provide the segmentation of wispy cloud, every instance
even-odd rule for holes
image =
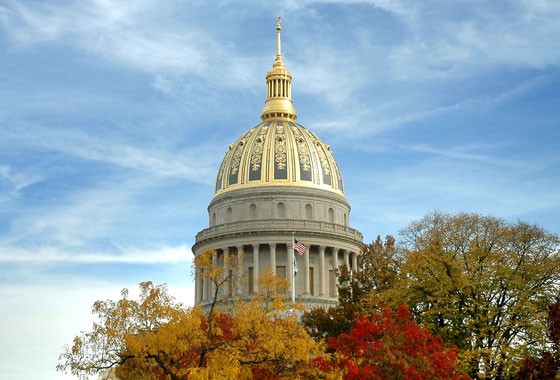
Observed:
[[[173,80],[185,74],[203,77],[212,82],[227,86],[243,87],[256,85],[255,64],[261,57],[245,58],[242,53],[228,44],[222,43],[204,28],[198,25],[196,6],[192,7],[188,19],[177,20],[177,15],[168,13],[173,11],[166,6],[154,1],[140,1],[133,4],[98,0],[89,0],[78,3],[60,5],[50,4],[19,4],[9,7],[1,7],[2,25],[16,46],[23,48],[38,44],[50,44],[67,46],[79,49],[89,55],[94,60],[98,59],[153,74],[171,74],[168,78]],[[157,21],[162,19],[168,21],[163,23]]]
[[[348,111],[341,116],[328,114],[326,119],[311,120],[309,126],[311,130],[337,136],[337,138],[353,142],[369,136],[373,136],[392,131],[423,121],[447,115],[454,115],[458,117],[464,114],[481,113],[488,112],[507,103],[515,100],[549,83],[546,76],[539,75],[535,77],[520,83],[514,83],[513,87],[507,88],[501,92],[484,94],[468,98],[460,98],[456,102],[441,104],[442,94],[428,94],[414,103],[414,97],[420,97],[420,93],[414,93],[397,100],[387,100],[379,98],[375,105],[368,107],[359,102],[349,106]],[[368,144],[358,144],[364,149],[369,150],[376,145],[369,141]],[[450,123],[449,128],[454,127]]]
[[[78,192],[62,194],[66,197],[61,201],[51,200],[42,206],[38,205],[29,208],[22,206],[22,213],[13,218],[10,234],[2,240],[2,245],[24,244],[30,241],[39,241],[46,245],[79,247],[100,237],[107,236],[118,221],[121,215],[125,215],[134,205],[132,197],[140,189],[138,181],[122,182],[101,185],[93,189],[82,189]]]
[[[199,44],[203,42],[204,37],[195,30],[177,32],[165,31],[165,25],[156,35],[152,31],[146,15],[157,10],[153,2],[141,1],[131,4],[109,1],[97,1],[93,0],[72,4],[58,5],[50,3],[34,4],[17,4],[10,8],[4,7],[3,12],[4,27],[18,44],[25,46],[42,43],[58,43],[75,45],[91,54],[100,56],[145,70],[161,69],[200,72],[205,65],[205,55]]]
[[[499,6],[491,2],[456,1],[449,5],[431,2],[365,1],[312,1],[298,2],[298,7],[316,11],[323,3],[345,5],[352,4],[371,5],[370,26],[363,25],[363,20],[357,20],[353,28],[342,36],[328,34],[335,21],[326,17],[320,18],[313,13],[319,28],[324,29],[320,39],[311,41],[305,48],[315,60],[310,61],[320,68],[312,79],[314,85],[305,87],[318,94],[336,93],[337,88],[343,94],[368,86],[374,91],[388,83],[400,82],[414,84],[429,81],[451,81],[475,77],[483,73],[491,73],[502,68],[519,69],[543,69],[547,67],[560,65],[560,41],[556,37],[560,32],[560,7],[556,1],[517,1],[506,2]],[[381,19],[375,10],[387,11],[399,26],[398,30],[387,29],[387,17]],[[332,81],[330,91],[317,86],[328,84],[320,74],[322,68],[335,68],[327,71]],[[377,26],[376,19],[385,21]],[[327,58],[322,56],[322,52],[329,53]]]
[[[560,66],[560,42],[554,36],[560,34],[560,8],[557,2],[553,1],[534,2],[530,1],[506,2],[500,5],[491,2],[477,3],[459,1],[447,6],[435,6],[429,2],[417,3],[415,7],[418,17],[412,18],[402,18],[409,26],[408,38],[404,42],[393,47],[389,59],[396,77],[411,80],[415,78],[429,79],[434,78],[448,79],[453,78],[470,77],[483,71],[494,70],[499,67],[542,69],[549,65]]]
[[[31,185],[41,181],[43,177],[43,174],[28,172],[24,172],[15,170],[9,165],[0,165],[0,189],[2,190],[0,193],[0,203],[3,199],[5,200],[14,196],[17,196],[20,191]]]
[[[79,264],[109,264],[113,263],[138,264],[178,264],[192,261],[192,252],[189,247],[183,245],[173,247],[161,247],[152,249],[118,246],[118,254],[108,254],[104,252],[93,253],[91,252],[62,252],[60,248],[46,247],[30,250],[15,246],[7,247],[0,246],[0,262],[18,263],[50,264],[60,263]]]
[[[87,133],[78,129],[69,129],[52,127],[48,128],[27,125],[17,129],[5,132],[4,138],[22,146],[31,146],[49,151],[53,151],[88,160],[97,161],[152,174],[157,176],[182,178],[201,183],[210,183],[209,170],[215,163],[216,158],[208,157],[199,153],[210,148],[207,143],[195,144],[184,150],[176,148],[170,151],[170,147],[153,146],[149,147],[141,147],[130,142],[114,141],[111,136],[104,138]]]
[[[450,147],[437,147],[426,144],[397,144],[398,148],[404,149],[415,152],[427,153],[431,156],[437,156],[464,161],[470,161],[499,166],[507,168],[522,169],[527,169],[535,166],[525,160],[511,159],[504,158],[500,155],[493,156],[489,154],[478,153],[477,151],[499,148],[503,149],[507,147],[505,143],[494,146],[482,143],[478,144],[470,144],[466,146]]]

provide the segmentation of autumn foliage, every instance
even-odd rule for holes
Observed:
[[[319,357],[314,360],[315,364],[328,374],[327,378],[332,379],[356,380],[363,379],[379,380],[386,379],[400,379],[407,380],[436,379],[456,380],[469,379],[467,375],[457,372],[456,364],[457,360],[455,347],[447,348],[439,337],[433,337],[428,329],[422,329],[413,323],[410,311],[407,306],[400,306],[396,312],[386,309],[379,313],[374,314],[371,318],[361,317],[349,333],[344,333],[334,338],[329,338],[327,351],[331,353],[330,356]]]
[[[548,306],[548,336],[551,344],[545,349],[540,351],[537,355],[533,356],[530,355],[524,358],[518,371],[516,379],[523,380],[554,380],[560,378],[560,296],[558,296],[555,302]]]
[[[556,379],[560,366],[560,299],[553,303],[560,291],[560,238],[537,227],[520,222],[509,224],[499,219],[472,214],[447,215],[435,213],[411,224],[401,232],[401,243],[390,237],[365,246],[356,268],[339,267],[337,271],[339,305],[325,310],[319,308],[304,314],[301,325],[296,317],[296,308],[283,296],[289,281],[265,270],[259,284],[259,294],[249,300],[237,299],[235,292],[225,302],[218,297],[229,284],[243,281],[236,256],[225,257],[223,264],[216,265],[212,250],[196,254],[195,267],[197,277],[209,282],[213,300],[202,309],[177,304],[162,285],[156,286],[149,282],[141,283],[139,300],[129,299],[126,289],[118,301],[97,301],[92,309],[97,321],[91,330],[76,337],[60,356],[59,370],[85,378],[111,369],[121,380],[248,379],[389,379],[393,380],[446,379],[452,380],[475,379]]]
[[[310,360],[322,353],[322,346],[313,340],[297,321],[296,315],[283,298],[277,295],[275,289],[283,285],[281,280],[266,271],[261,281],[262,293],[250,300],[233,302],[226,312],[217,307],[208,313],[197,307],[185,307],[177,302],[169,295],[165,286],[144,282],[140,284],[140,296],[138,300],[130,299],[125,288],[119,301],[97,301],[92,310],[97,319],[90,332],[84,332],[75,338],[72,346],[68,346],[60,357],[59,370],[73,374],[83,379],[111,370],[120,380],[249,379],[292,379],[313,377],[316,369],[309,367]],[[207,272],[217,279],[224,276],[208,262]]]

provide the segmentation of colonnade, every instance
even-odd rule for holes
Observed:
[[[292,243],[267,243],[261,244],[241,245],[215,249],[212,255],[212,264],[217,265],[223,265],[223,282],[217,294],[219,300],[234,296],[247,299],[259,292],[259,276],[267,268],[278,277],[291,279],[295,268],[292,258]],[[299,302],[308,299],[324,299],[336,301],[338,296],[336,269],[344,264],[353,271],[358,270],[358,253],[344,248],[322,245],[309,244],[302,255],[295,254],[297,270],[295,277],[296,298]],[[202,305],[211,302],[216,292],[216,286],[212,281],[203,279],[197,269],[195,283],[195,302]],[[291,295],[291,283],[286,295]]]

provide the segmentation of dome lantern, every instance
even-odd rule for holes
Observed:
[[[292,78],[290,73],[286,68],[283,61],[281,51],[281,18],[279,17],[277,23],[277,54],[272,68],[268,73],[266,77],[266,99],[265,104],[262,110],[261,118],[263,121],[272,119],[281,120],[286,120],[295,121],[297,117],[296,112],[291,99],[291,82]]]

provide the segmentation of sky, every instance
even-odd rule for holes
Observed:
[[[429,1],[382,0],[346,1],[280,0],[166,1],[146,0],[0,1],[0,379],[71,379],[54,370],[64,346],[92,324],[91,305],[96,299],[119,298],[121,288],[137,289],[138,282],[166,283],[176,299],[192,305],[194,291],[191,270],[194,235],[208,225],[207,207],[213,195],[213,182],[227,146],[259,121],[265,98],[265,78],[276,54],[276,18],[282,16],[282,51],[285,64],[292,74],[292,95],[299,123],[313,131],[330,146],[343,174],[346,197],[352,207],[349,224],[363,233],[365,243],[388,234],[396,235],[411,222],[433,212],[471,212],[534,223],[553,233],[560,233],[560,6],[559,0],[481,0]]]

